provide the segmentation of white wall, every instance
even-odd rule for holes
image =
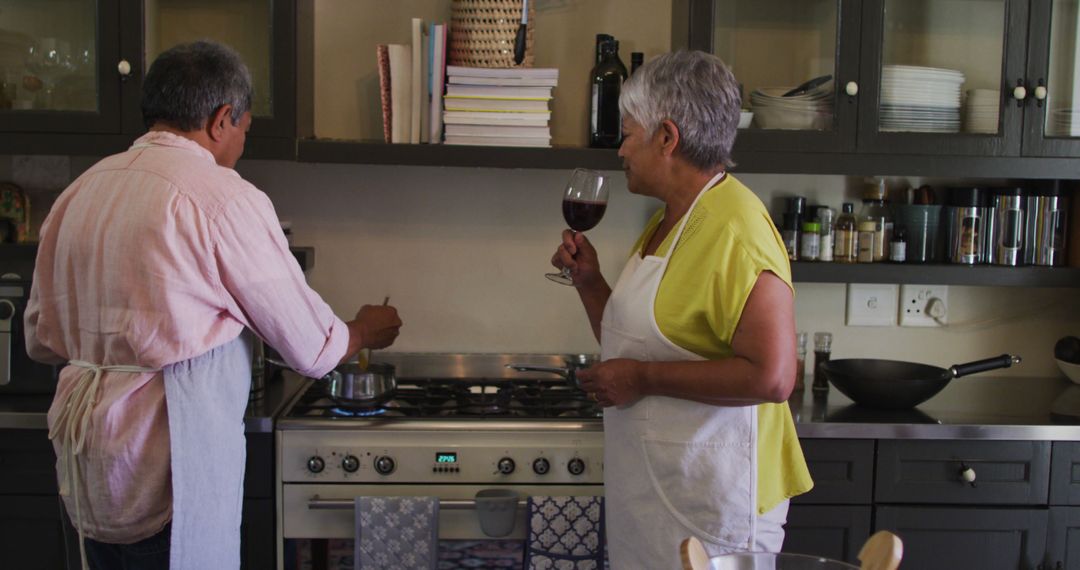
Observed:
[[[362,303],[380,303],[387,294],[401,312],[406,325],[393,351],[527,352],[595,352],[597,347],[573,289],[543,279],[563,225],[559,197],[567,172],[558,170],[519,170],[349,165],[318,165],[268,161],[242,161],[237,170],[271,196],[280,217],[293,223],[294,244],[315,246],[315,266],[308,274],[309,280],[342,318],[350,318]],[[966,287],[949,288],[949,317],[951,324],[998,319],[993,323],[976,326],[951,326],[944,329],[844,327],[845,285],[797,283],[797,319],[799,330],[834,332],[834,357],[875,357],[917,361],[941,366],[1009,352],[1024,356],[1024,366],[1000,374],[1027,376],[1057,376],[1052,357],[1053,342],[1065,334],[1080,335],[1080,300],[1076,290]],[[643,224],[659,203],[627,193],[621,172],[611,172],[616,186],[605,220],[589,234],[600,250],[605,274],[613,280]],[[777,213],[784,195],[804,194],[810,203],[856,202],[861,180],[835,176],[747,175],[739,176]],[[37,191],[34,209],[40,216],[51,193]],[[93,161],[76,157],[69,168],[77,175]],[[10,176],[11,161],[0,160],[0,177]],[[893,187],[924,181],[891,179]]]

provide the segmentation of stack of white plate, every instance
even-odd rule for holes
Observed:
[[[793,88],[761,88],[751,92],[751,100],[753,108],[753,124],[759,128],[768,129],[824,130],[831,126],[833,114],[833,82],[829,82],[801,94],[784,97],[782,95]]]
[[[964,128],[966,132],[984,134],[997,134],[998,128],[1000,91],[993,89],[971,89],[966,92],[964,119]]]
[[[1080,136],[1080,107],[1074,108],[1061,108],[1050,111],[1049,121],[1047,126],[1049,136],[1069,137]]]
[[[926,67],[898,65],[883,65],[880,116],[880,130],[890,132],[924,132],[941,133],[958,132],[960,127],[961,87],[964,81],[963,73],[956,70]]]

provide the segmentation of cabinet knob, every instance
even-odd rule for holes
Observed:
[[[125,78],[129,76],[131,72],[131,64],[126,60],[120,60],[117,66],[117,69],[120,75]]]
[[[1047,96],[1047,90],[1045,86],[1045,79],[1040,78],[1034,91],[1034,97],[1036,100],[1036,105],[1041,108]]]
[[[848,81],[845,86],[845,93],[849,96],[853,97],[857,95],[859,88],[857,83],[853,81]]]
[[[974,469],[963,464],[961,464],[961,470],[960,475],[962,480],[967,483],[974,487],[976,480],[976,473]]]
[[[1028,95],[1026,87],[1024,84],[1023,79],[1018,79],[1016,85],[1013,90],[1012,93],[1013,98],[1017,101],[1017,106],[1022,107],[1024,101]]]

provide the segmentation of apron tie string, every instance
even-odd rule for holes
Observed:
[[[78,533],[81,564],[84,570],[89,569],[85,553],[84,534],[82,526],[78,466],[76,458],[82,452],[93,410],[96,406],[101,378],[104,371],[135,373],[147,373],[160,371],[158,369],[129,365],[111,365],[105,366],[79,360],[70,360],[69,365],[84,369],[82,373],[63,403],[54,425],[50,429],[47,437],[51,440],[58,440],[61,451],[59,457],[61,476],[61,495],[65,490],[74,495],[76,508],[74,524]]]

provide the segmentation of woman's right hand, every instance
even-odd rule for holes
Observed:
[[[391,345],[398,336],[402,322],[395,307],[386,305],[364,305],[357,313],[354,321],[358,326],[360,338],[360,348],[381,349]]]
[[[598,279],[602,280],[596,250],[582,232],[574,232],[567,229],[562,232],[562,242],[551,259],[551,264],[558,269],[567,268],[573,279],[575,287],[580,288],[596,283]]]

